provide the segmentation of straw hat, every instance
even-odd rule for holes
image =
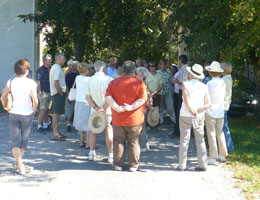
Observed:
[[[195,78],[200,79],[204,79],[205,75],[204,77],[203,71],[203,67],[202,66],[198,64],[195,64],[191,67],[187,67],[187,71],[195,77]]]
[[[91,132],[98,134],[104,131],[107,124],[107,120],[105,114],[103,113],[97,112],[93,112],[90,116],[88,121],[88,125]]]
[[[156,107],[153,109],[148,111],[147,116],[147,123],[151,126],[153,127],[159,124],[160,116],[158,107]]]
[[[214,61],[209,65],[211,66],[207,66],[204,68],[208,71],[212,72],[216,72],[221,73],[225,71],[221,68],[221,67],[219,62],[215,61]]]

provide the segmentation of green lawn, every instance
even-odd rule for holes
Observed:
[[[245,116],[246,117],[229,117],[229,125],[232,136],[233,142],[235,147],[235,151],[228,156],[228,163],[231,168],[235,172],[235,176],[237,179],[237,187],[242,187],[245,193],[245,197],[248,199],[256,199],[260,198],[260,127],[259,122],[260,124],[260,118],[253,117],[249,117]]]

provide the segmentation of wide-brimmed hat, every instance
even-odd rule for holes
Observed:
[[[202,66],[198,64],[195,64],[191,67],[187,67],[187,71],[195,77],[195,78],[200,79],[204,79],[205,75],[204,77],[203,71],[203,67]]]
[[[204,68],[208,71],[212,72],[216,72],[221,73],[225,71],[221,68],[221,67],[219,62],[215,61],[214,61],[209,65],[211,66],[207,66]]]
[[[158,107],[156,107],[148,111],[147,116],[147,123],[151,126],[153,127],[159,124],[160,116],[159,110]]]
[[[90,131],[96,134],[98,134],[104,131],[107,124],[106,117],[104,113],[96,112],[96,111],[92,113],[89,118],[88,123],[88,124]]]

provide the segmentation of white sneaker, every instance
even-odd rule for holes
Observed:
[[[109,163],[113,163],[113,157],[108,157],[107,163],[108,162]]]
[[[136,172],[138,169],[138,167],[130,167],[129,170],[129,172]]]
[[[90,161],[94,161],[95,157],[95,155],[93,154],[89,154],[89,159]]]
[[[116,166],[115,164],[114,169],[116,171],[122,171],[124,169],[120,166]]]
[[[143,153],[147,151],[147,150],[146,146],[145,148],[141,148],[141,152]]]
[[[208,158],[208,165],[216,165],[216,159],[210,158]]]
[[[227,161],[226,160],[225,156],[219,155],[218,156],[217,160],[223,162]]]

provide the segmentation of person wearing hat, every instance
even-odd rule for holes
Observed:
[[[210,66],[206,66],[206,70],[207,70],[212,78],[213,79],[207,82],[211,101],[211,106],[206,112],[205,118],[207,134],[209,146],[209,155],[208,164],[215,165],[217,160],[224,162],[225,158],[228,154],[227,151],[225,138],[224,134],[222,130],[224,122],[224,103],[226,92],[226,86],[224,81],[220,77],[224,71],[221,67],[219,62],[213,61]]]
[[[190,138],[191,128],[193,128],[195,139],[199,166],[195,169],[201,171],[206,171],[207,163],[207,154],[206,147],[204,139],[204,120],[205,112],[210,106],[210,102],[208,89],[206,85],[198,80],[204,78],[203,69],[202,65],[195,64],[191,67],[187,67],[188,76],[189,80],[183,82],[182,87],[182,91],[183,101],[180,112],[179,127],[180,125],[180,135],[179,158],[179,170],[182,171],[186,170],[187,154]]]
[[[89,104],[92,108],[91,111],[91,115],[96,112],[102,113],[105,114],[106,120],[106,127],[105,125],[106,132],[106,142],[109,155],[108,156],[108,162],[111,163],[113,162],[113,130],[111,124],[112,119],[111,114],[111,110],[107,102],[106,101],[105,96],[106,90],[109,84],[113,79],[113,78],[105,74],[104,72],[106,65],[104,61],[95,61],[94,67],[95,65],[95,71],[96,71],[95,75],[88,79],[88,82],[86,90],[86,99]],[[97,134],[92,131],[91,130],[89,137],[90,150],[89,155],[89,160],[94,161],[96,153],[95,151],[96,147],[96,144]],[[102,128],[102,123],[101,126]]]
[[[114,155],[114,169],[118,171],[123,171],[125,147],[126,140],[128,145],[128,163],[130,172],[136,172],[138,168],[139,164],[140,154],[140,135],[142,130],[142,126],[144,122],[144,117],[145,103],[147,100],[147,96],[146,87],[143,81],[136,78],[135,73],[136,67],[134,62],[130,61],[124,61],[123,68],[124,76],[118,78],[112,81],[109,85],[106,92],[106,98],[108,102],[112,109],[112,120],[114,135],[114,147],[113,151]]]

